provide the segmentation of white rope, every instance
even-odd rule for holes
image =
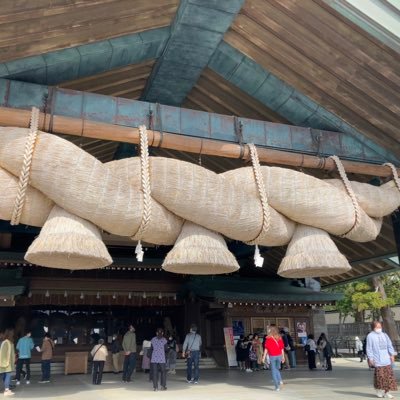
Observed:
[[[391,169],[393,177],[394,183],[395,181],[396,186],[400,192],[400,180],[397,171],[396,167],[391,163],[385,163],[382,165],[387,166]]]
[[[19,177],[18,190],[16,198],[14,203],[14,207],[10,223],[12,225],[17,225],[19,224],[26,198],[26,193],[28,188],[31,168],[35,146],[38,134],[39,116],[39,109],[33,106],[31,113],[30,127],[30,131],[26,141],[23,159],[23,164],[20,173]]]
[[[342,163],[340,159],[336,155],[328,157],[334,160],[341,178],[348,194],[351,199],[354,208],[355,216],[354,223],[350,230],[342,235],[340,237],[347,237],[348,235],[359,227],[361,220],[361,212],[359,204],[350,182],[348,178]]]
[[[141,187],[143,194],[143,210],[141,223],[138,230],[132,238],[134,240],[139,240],[135,250],[137,260],[141,262],[143,259],[143,251],[141,243],[141,239],[146,231],[148,226],[150,222],[152,210],[151,205],[151,196],[150,173],[149,156],[148,143],[148,139],[146,127],[143,125],[139,126],[140,142]]]

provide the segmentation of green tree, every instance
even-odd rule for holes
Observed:
[[[391,307],[400,302],[400,273],[388,273],[380,277],[375,277],[370,280],[361,280],[336,287],[334,291],[343,293],[343,298],[337,302],[334,308],[339,312],[340,332],[346,317],[350,316],[354,317],[357,322],[364,322],[364,318],[370,318],[375,320],[383,319],[385,328],[392,340],[400,340],[393,317]]]

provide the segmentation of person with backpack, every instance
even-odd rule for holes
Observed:
[[[99,338],[98,344],[94,346],[91,352],[91,356],[93,357],[93,385],[100,385],[102,380],[102,376],[105,363],[108,353],[107,347],[104,344],[104,340]]]
[[[49,333],[46,333],[44,337],[42,345],[40,351],[42,354],[41,366],[42,376],[40,383],[50,383],[51,367],[51,362],[53,355],[54,347],[54,343]]]

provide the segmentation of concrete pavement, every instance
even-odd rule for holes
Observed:
[[[357,359],[336,359],[331,372],[319,370],[311,371],[303,367],[293,370],[283,372],[284,385],[281,392],[274,392],[270,371],[261,371],[249,373],[232,370],[215,369],[201,371],[200,383],[196,385],[186,383],[184,371],[178,371],[177,375],[168,375],[167,391],[152,392],[152,385],[148,380],[148,375],[141,372],[136,373],[134,381],[128,384],[122,384],[120,375],[104,374],[102,386],[92,386],[90,375],[54,375],[50,384],[38,384],[39,377],[33,376],[31,385],[27,385],[23,382],[15,390],[16,394],[13,398],[51,400],[113,400],[150,399],[175,400],[181,396],[191,400],[223,400],[286,399],[306,400],[316,399],[333,400],[351,400],[375,398],[372,382],[373,372],[368,370],[365,362],[361,364]],[[400,364],[396,369],[397,379],[400,374]]]

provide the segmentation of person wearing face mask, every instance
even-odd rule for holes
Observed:
[[[382,331],[382,324],[378,321],[373,321],[371,325],[372,330],[367,337],[367,346],[366,350],[369,364],[375,367],[374,384],[378,398],[394,398],[388,391],[397,391],[397,384],[392,367],[396,353],[394,349],[391,341],[387,334]]]
[[[199,375],[200,350],[202,343],[201,336],[197,332],[197,325],[192,324],[189,332],[186,336],[183,345],[183,355],[187,360],[187,382],[190,383],[198,384]]]

